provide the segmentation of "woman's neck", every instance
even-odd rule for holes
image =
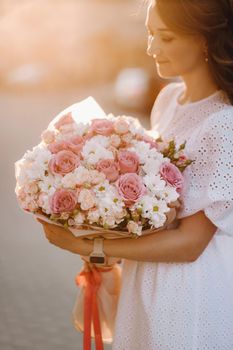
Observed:
[[[198,75],[196,71],[195,74],[191,74],[186,76],[182,76],[182,80],[184,81],[186,87],[182,95],[180,96],[179,101],[180,104],[185,104],[198,101],[208,97],[218,90],[219,90],[219,88],[215,82],[210,74],[211,73],[201,72]]]

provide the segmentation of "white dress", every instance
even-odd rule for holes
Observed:
[[[152,125],[160,131],[166,139],[175,136],[177,141],[181,143],[186,140],[186,154],[196,161],[185,170],[186,188],[183,198],[184,205],[179,215],[182,218],[203,210],[205,214],[217,227],[216,233],[202,254],[195,262],[179,263],[164,263],[142,262],[123,260],[122,288],[117,313],[113,350],[233,350],[233,344],[233,108],[224,92],[220,90],[203,100],[185,105],[180,105],[177,101],[184,88],[184,83],[171,83],[162,90],[157,98],[151,114]]]

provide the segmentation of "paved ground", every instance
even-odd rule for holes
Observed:
[[[117,114],[117,109],[109,97],[111,90],[107,87],[84,91],[76,91],[64,94],[54,94],[14,95],[0,94],[0,119],[1,125],[0,129],[1,175],[0,190],[1,196],[0,271],[0,350],[82,350],[82,335],[75,330],[72,324],[71,314],[77,291],[74,281],[75,276],[81,267],[80,257],[58,249],[47,242],[42,234],[40,227],[31,216],[21,212],[16,201],[14,191],[15,184],[14,173],[14,162],[22,156],[26,149],[31,149],[39,140],[40,131],[44,129],[53,116],[65,107],[86,97],[90,94],[94,96],[107,112],[113,111]],[[106,346],[104,349],[108,350],[112,347]]]

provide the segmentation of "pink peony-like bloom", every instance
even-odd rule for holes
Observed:
[[[131,206],[132,205],[136,202],[145,194],[146,194],[146,189],[141,177],[138,175],[134,173],[126,173],[128,174],[121,175],[117,181],[117,185],[118,191],[125,203],[127,207]]]
[[[111,182],[113,182],[117,180],[119,176],[119,164],[113,160],[111,159],[103,159],[98,162],[96,168],[98,171],[104,173],[107,179]]]
[[[64,176],[65,175],[71,172],[80,165],[80,161],[79,157],[75,154],[73,152],[64,150],[57,153],[52,158],[49,163],[49,169],[52,174],[59,174]]]
[[[168,162],[166,162],[162,164],[160,168],[160,173],[163,179],[169,184],[176,188],[177,192],[180,193],[182,192],[184,184],[184,178],[182,174],[178,168],[173,164]]]
[[[39,192],[39,188],[36,182],[34,182],[26,184],[24,189],[25,189],[26,192],[31,194],[35,194]]]
[[[116,135],[117,134],[112,134],[110,137],[110,142],[111,146],[115,147],[119,147],[121,143],[121,139],[120,136]]]
[[[50,143],[54,142],[55,138],[55,134],[53,130],[49,130],[47,129],[43,131],[41,135],[42,140],[47,144],[52,144]]]
[[[139,163],[139,159],[136,153],[131,151],[127,151],[127,150],[125,151],[120,151],[118,155],[119,164],[120,168],[120,172],[123,174],[128,173],[136,173],[138,169]]]
[[[129,130],[129,123],[125,120],[121,118],[120,118],[116,120],[114,124],[114,131],[118,134],[124,134],[128,132]]]
[[[113,125],[114,127],[114,122],[106,119],[94,119],[93,121],[92,119],[91,129],[94,133],[105,136],[108,136],[112,134],[114,130]]]
[[[78,197],[78,201],[80,204],[82,210],[88,210],[94,207],[96,203],[95,199],[95,195],[94,194],[91,190],[85,189],[81,189],[81,190]]]
[[[53,143],[51,143],[48,147],[49,151],[54,154],[55,154],[63,150],[68,150],[78,155],[81,153],[85,140],[80,136],[74,136],[70,138],[69,141],[60,141]]]
[[[72,113],[70,112],[62,116],[61,117],[54,125],[55,128],[59,130],[61,127],[67,124],[70,124],[74,122],[74,121],[72,117]]]
[[[52,197],[50,197],[49,201],[51,212],[55,214],[58,214],[66,212],[72,212],[75,208],[77,204],[77,198],[75,194],[71,191],[63,189],[59,189],[54,193]]]

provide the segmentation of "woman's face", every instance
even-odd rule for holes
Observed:
[[[146,26],[148,30],[148,44],[147,53],[155,59],[158,73],[161,78],[169,78],[179,76],[184,76],[194,71],[202,65],[206,64],[204,50],[204,41],[201,36],[180,34],[169,29],[158,14],[157,8],[153,1],[151,5],[148,8],[146,22]]]

